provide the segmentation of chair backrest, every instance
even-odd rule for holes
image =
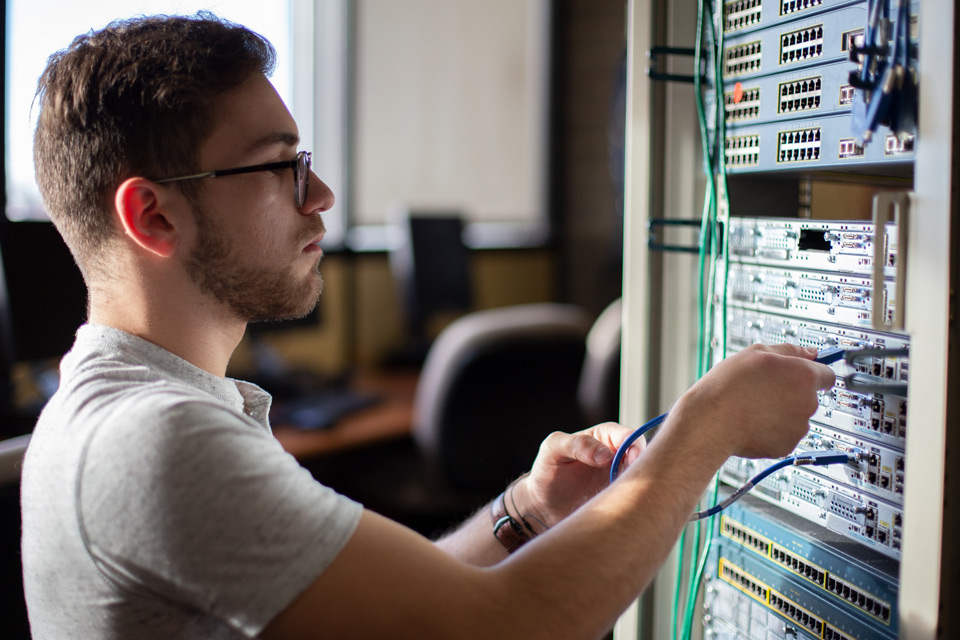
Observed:
[[[543,439],[554,430],[575,430],[583,427],[576,395],[585,352],[589,318],[583,309],[576,306],[545,303],[515,306],[471,313],[452,323],[438,336],[427,357],[417,389],[414,414],[414,437],[423,452],[434,462],[449,485],[464,491],[498,491],[520,473],[529,469]]]
[[[622,301],[619,297],[601,313],[593,324],[587,337],[586,355],[578,390],[578,397],[584,419],[591,425],[602,422],[619,420],[621,351],[622,315]]]

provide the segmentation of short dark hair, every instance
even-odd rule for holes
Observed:
[[[212,132],[218,96],[259,72],[270,75],[275,67],[276,52],[264,37],[205,11],[192,16],[153,16],[114,21],[101,30],[76,37],[67,49],[52,54],[38,84],[39,117],[34,139],[36,179],[49,215],[60,231],[89,282],[88,268],[98,264],[100,255],[114,228],[111,216],[113,192],[125,178],[136,175],[154,178],[198,171],[199,146]],[[201,186],[188,181],[174,185],[194,199]]]

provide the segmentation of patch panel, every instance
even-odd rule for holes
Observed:
[[[837,482],[806,467],[788,467],[764,479],[753,491],[752,495],[785,509],[790,512],[857,542],[863,546],[895,559],[900,560],[903,517],[902,507]],[[721,467],[720,477],[723,482],[733,486],[739,486],[776,461],[732,458]]]
[[[840,147],[840,140],[850,138],[850,114],[834,111],[832,115],[812,120],[781,121],[753,123],[731,128],[727,135],[735,136],[756,135],[759,143],[759,162],[749,171],[756,172],[793,170],[798,171],[818,171],[830,169],[845,169],[857,171],[884,171],[895,174],[908,170],[916,151],[907,143],[901,151],[892,151],[894,143],[890,143],[890,153],[882,144],[871,144],[863,147],[863,154],[841,158],[837,152]],[[743,172],[744,168],[728,167],[731,173]]]
[[[723,24],[724,34],[736,34],[796,21],[815,15],[830,12],[851,4],[865,4],[865,0],[763,0],[728,0],[723,3],[724,17]],[[720,3],[715,1],[714,6],[718,7]]]
[[[726,164],[730,167],[744,167],[757,165],[759,161],[759,137],[755,135],[746,135],[733,137],[727,136],[724,142],[724,151]]]
[[[780,0],[780,15],[788,15],[822,6],[823,0]]]
[[[727,109],[728,135],[739,135],[738,129],[753,124],[843,114],[849,118],[856,90],[849,83],[849,73],[854,67],[848,60],[844,59],[801,70],[786,70],[770,75],[763,75],[747,79],[731,78],[724,81],[724,92]],[[714,97],[712,92],[706,92],[705,103],[708,127],[713,129],[715,125]],[[748,103],[746,99],[753,95],[750,91],[756,91],[758,96],[777,96],[777,100],[769,99]],[[838,137],[850,137],[849,121],[841,129]],[[741,86],[741,105],[731,101],[735,98],[738,82]],[[732,118],[731,114],[736,106],[736,118]]]
[[[843,221],[826,221],[774,218],[747,218],[731,217],[729,223],[730,259],[734,262],[872,275],[875,231],[873,225],[868,223]],[[886,258],[885,275],[894,277],[898,249],[896,225],[886,225],[883,237]]]
[[[760,87],[754,87],[746,89],[741,87],[740,88],[724,93],[726,123],[730,124],[741,121],[757,119],[760,113]]]
[[[734,0],[723,3],[724,29],[725,32],[733,31],[760,25],[762,14],[762,0]]]
[[[781,130],[778,135],[777,154],[777,162],[784,163],[810,162],[819,160],[821,151],[821,127],[810,127],[808,128]]]
[[[759,72],[761,68],[762,56],[762,44],[759,40],[725,48],[723,56],[724,62],[724,73],[725,77],[732,77],[740,75]]]
[[[892,323],[896,301],[896,286],[894,282],[884,281],[881,289],[874,293],[872,280],[862,276],[751,265],[730,262],[727,275],[728,306],[737,308],[803,317],[812,320],[831,323],[871,327],[871,300],[874,295],[882,296],[882,307],[885,311],[884,325]],[[718,279],[724,275],[718,272]]]
[[[730,35],[725,38],[723,54],[725,77],[779,73],[788,68],[810,67],[823,63],[844,61],[848,53],[842,49],[847,44],[842,35],[863,27],[867,21],[867,4],[863,2],[836,5],[831,11],[817,11],[800,14],[791,19]]]
[[[872,617],[852,612],[849,607],[839,606],[824,597],[820,591],[794,579],[791,575],[777,570],[767,563],[719,539],[716,545],[717,549],[711,555],[711,576],[725,583],[784,618],[787,622],[818,638],[841,637],[862,640],[893,637],[895,633]]]
[[[780,46],[779,50],[780,64],[784,65],[810,61],[823,55],[824,46],[824,24],[817,24],[792,31],[784,33],[780,36]]]
[[[725,581],[710,577],[705,581],[704,610],[703,621],[705,636],[713,640],[750,640],[756,638],[788,638],[792,640],[811,640],[819,638],[788,622],[768,608]]]
[[[791,114],[806,111],[816,110],[820,108],[822,95],[822,76],[817,75],[810,77],[780,83],[778,89],[778,114]]]

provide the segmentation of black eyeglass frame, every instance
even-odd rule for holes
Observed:
[[[164,183],[187,180],[218,177],[264,171],[270,171],[289,168],[293,169],[295,186],[295,201],[298,208],[302,207],[306,201],[309,182],[309,175],[312,165],[312,152],[300,151],[294,160],[260,164],[212,171],[176,177],[152,180],[157,183]]]

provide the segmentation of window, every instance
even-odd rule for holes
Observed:
[[[294,62],[291,26],[295,2],[266,3],[261,0],[227,0],[202,2],[181,0],[99,0],[95,2],[7,0],[7,88],[5,95],[7,217],[13,220],[42,219],[46,217],[34,180],[32,141],[37,116],[34,100],[37,82],[50,54],[67,46],[80,33],[101,28],[115,19],[154,14],[191,14],[200,9],[208,9],[220,16],[248,27],[269,39],[278,51],[278,65],[271,80],[292,111],[297,103],[299,85],[293,82]]]
[[[466,242],[472,246],[536,245],[544,240],[547,227],[546,200],[547,180],[549,0],[283,0],[100,0],[96,2],[7,0],[6,180],[8,217],[15,220],[46,218],[33,176],[32,137],[36,119],[34,100],[36,82],[51,52],[67,46],[77,34],[102,27],[114,19],[146,14],[192,14],[204,8],[266,36],[278,51],[278,66],[271,79],[299,125],[303,148],[313,152],[314,170],[338,196],[334,209],[325,214],[327,247],[346,243],[356,250],[389,248],[387,228],[391,211],[398,207],[462,212],[467,222]]]
[[[547,178],[549,3],[545,0],[356,0],[355,5],[355,57],[352,162],[351,245],[359,249],[390,243],[383,228],[395,209],[459,211],[468,223],[465,240],[472,246],[504,246],[542,242],[546,229],[546,194]]]

